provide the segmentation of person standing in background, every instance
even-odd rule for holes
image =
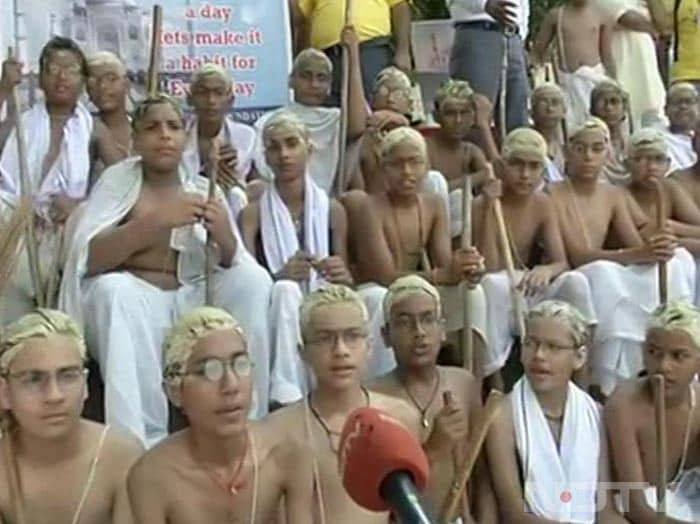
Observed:
[[[506,42],[508,55],[506,115],[506,126],[508,131],[528,124],[528,102],[529,92],[527,70],[527,62],[524,44],[528,34],[530,9],[529,0],[447,0],[451,15],[455,23],[455,39],[450,59],[450,77],[468,81],[474,91],[487,96],[495,107],[501,88],[503,57]],[[505,38],[506,27],[509,31]]]
[[[411,19],[411,9],[407,0],[363,0],[355,1],[351,19],[347,22],[355,27],[360,41],[360,60],[365,93],[371,93],[372,84],[377,74],[388,66],[395,65],[406,73],[411,71],[410,39]],[[295,33],[296,52],[311,47],[324,51],[332,61],[333,78],[329,105],[340,106],[340,97],[342,50],[341,33],[345,24],[345,9],[347,0],[290,0],[292,17]]]

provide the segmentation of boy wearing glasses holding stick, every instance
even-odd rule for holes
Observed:
[[[3,411],[2,458],[0,462],[0,522],[46,524],[56,522],[91,524],[128,524],[133,522],[126,492],[127,471],[142,451],[137,442],[126,439],[107,427],[82,419],[80,415],[87,393],[85,361],[86,349],[82,335],[73,321],[66,315],[57,311],[40,309],[21,318],[6,329],[0,349],[0,407]]]
[[[229,522],[260,524],[275,521],[282,507],[288,524],[308,524],[311,520],[311,461],[305,445],[289,441],[284,430],[273,423],[252,423],[247,420],[252,394],[253,363],[249,354],[247,338],[235,319],[223,310],[207,307],[200,307],[183,316],[172,329],[164,347],[164,382],[170,400],[183,411],[189,421],[189,427],[171,436],[144,455],[129,474],[128,489],[137,524],[187,524]]]
[[[429,453],[431,479],[425,499],[436,509],[441,508],[449,492],[457,465],[463,462],[464,447],[474,427],[476,418],[481,410],[480,388],[473,375],[462,368],[437,365],[437,359],[445,334],[440,295],[436,288],[420,276],[409,275],[398,278],[389,288],[384,300],[385,327],[383,332],[387,346],[393,348],[398,368],[370,385],[371,389],[402,400],[415,407],[421,418],[421,439]],[[475,508],[483,516],[477,520],[484,523],[484,500],[480,496]],[[470,504],[462,505],[462,517],[470,519]],[[475,485],[482,489],[488,487],[488,481],[482,480]],[[478,489],[478,495],[490,494],[490,490]]]

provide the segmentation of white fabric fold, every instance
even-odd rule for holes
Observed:
[[[524,498],[529,510],[538,516],[555,521],[577,524],[593,524],[596,516],[596,494],[598,478],[598,458],[605,448],[602,439],[601,409],[590,396],[569,381],[560,442],[558,448],[542,409],[527,377],[522,377],[515,385],[511,395],[511,402],[517,449],[523,469],[524,481]]]
[[[257,170],[263,178],[271,180],[275,177],[265,158],[265,151],[262,134],[265,125],[269,118],[280,111],[289,111],[297,115],[306,125],[309,131],[312,147],[312,151],[308,161],[308,171],[310,176],[319,187],[329,194],[332,189],[337,169],[340,151],[340,109],[317,106],[308,106],[294,102],[284,108],[265,114],[256,121],[255,126],[257,133],[257,144],[255,150],[255,163]]]
[[[295,226],[289,210],[279,194],[274,183],[270,184],[263,194],[260,204],[261,237],[263,249],[269,270],[273,275],[278,273],[292,256],[301,250],[321,261],[330,255],[329,237],[330,227],[330,200],[327,194],[313,182],[308,173],[305,177],[303,220],[303,232],[304,246],[300,246]],[[312,271],[308,289],[312,291],[322,286],[324,282],[318,275],[316,271]]]
[[[666,140],[667,145],[669,149],[669,155],[671,160],[669,169],[669,173],[677,170],[686,169],[693,166],[697,161],[697,156],[693,147],[693,136],[690,134],[683,134],[673,133],[667,128],[662,130]]]
[[[564,93],[567,110],[567,129],[574,129],[583,123],[588,118],[591,92],[598,83],[606,78],[605,70],[602,64],[594,66],[581,66],[575,72],[570,72],[559,70],[559,74],[560,84]]]
[[[27,150],[27,160],[30,190],[40,209],[45,211],[52,197],[57,194],[62,194],[74,199],[83,198],[87,192],[90,167],[89,146],[93,125],[93,118],[87,109],[79,103],[64,125],[63,137],[56,160],[42,179],[42,173],[45,157],[49,151],[51,134],[51,126],[50,117],[44,103],[38,103],[22,114],[25,135],[24,140]],[[7,204],[13,206],[21,194],[20,177],[20,167],[16,131],[12,131],[5,145],[0,158],[0,197]]]

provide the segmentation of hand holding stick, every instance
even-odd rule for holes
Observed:
[[[442,509],[440,522],[444,524],[453,523],[467,483],[487,435],[489,428],[499,411],[503,397],[502,392],[495,390],[491,390],[481,414],[480,421],[471,434],[467,446],[466,455],[460,467],[456,472],[449,492]]]
[[[657,472],[656,483],[657,513],[659,516],[659,524],[663,524],[666,520],[666,502],[667,456],[666,451],[667,446],[666,423],[665,386],[665,380],[663,375],[658,374],[651,377],[654,399],[656,430],[656,440]]]
[[[205,305],[214,306],[213,285],[213,276],[215,264],[214,261],[214,247],[210,232],[207,232],[207,237],[205,251]],[[208,202],[210,202],[216,198],[216,187],[218,175],[217,169],[219,158],[219,141],[215,138],[211,143],[207,165],[209,171]]]

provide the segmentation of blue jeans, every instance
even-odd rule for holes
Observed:
[[[450,59],[450,73],[451,77],[468,81],[475,91],[488,97],[493,105],[497,116],[501,84],[504,37],[502,32],[475,27],[463,26],[456,29],[454,42]],[[508,63],[507,80],[506,121],[507,131],[528,125],[528,108],[529,88],[527,72],[526,56],[521,36],[515,35],[508,38]]]
[[[394,51],[390,37],[380,37],[360,43],[360,62],[362,74],[365,100],[371,102],[372,89],[376,76],[384,69],[392,65],[394,58]],[[327,102],[328,106],[340,106],[340,91],[342,71],[342,47],[337,45],[323,50],[331,60],[333,67],[333,73],[331,94]]]

